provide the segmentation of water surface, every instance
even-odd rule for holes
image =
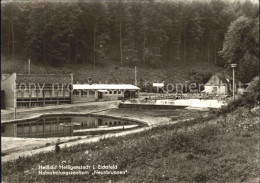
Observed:
[[[113,118],[100,117],[82,116],[64,116],[58,115],[56,116],[41,117],[37,119],[28,121],[21,121],[13,123],[9,123],[1,124],[1,133],[2,137],[25,137],[36,138],[59,137],[76,136],[93,135],[97,135],[112,132],[116,132],[130,130],[136,128],[140,128],[146,125],[139,123],[131,121]]]

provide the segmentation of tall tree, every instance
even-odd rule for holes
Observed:
[[[245,82],[249,82],[252,78],[252,77],[257,75],[259,70],[259,66],[258,62],[259,56],[258,52],[259,50],[259,40],[257,31],[255,31],[259,25],[259,19],[257,18],[254,19],[242,16],[233,21],[230,25],[227,33],[225,36],[225,40],[223,46],[223,48],[220,53],[223,58],[225,59],[227,64],[236,63],[238,64],[238,76],[241,81]]]
[[[240,16],[244,16],[251,19],[257,17],[258,11],[256,4],[248,2],[241,3],[235,2],[229,2],[221,0],[197,1],[172,1],[168,2],[164,1],[105,1],[80,1],[71,3],[51,3],[47,2],[37,3],[32,2],[26,3],[5,3],[2,7],[2,21],[1,36],[2,54],[6,56],[25,56],[47,64],[78,64],[82,63],[89,64],[96,66],[111,63],[125,66],[138,64],[147,67],[156,67],[161,65],[203,62],[210,62],[223,65],[225,57],[221,57],[216,53],[221,50],[225,35],[231,22]]]
[[[7,51],[9,57],[10,55],[12,59],[15,57],[16,53],[21,54],[23,49],[22,44],[24,40],[23,37],[19,37],[24,35],[26,31],[27,30],[24,30],[23,26],[26,26],[22,15],[24,10],[23,6],[17,3],[11,3],[13,2],[3,5],[1,19],[3,20],[2,25],[3,32],[2,30],[1,32],[3,41],[7,39],[7,44],[2,44],[5,48],[5,45],[7,46]]]

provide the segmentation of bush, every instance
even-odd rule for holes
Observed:
[[[250,108],[251,108],[258,104],[260,100],[260,96],[259,89],[260,89],[259,84],[259,77],[255,77],[250,83],[250,85],[248,89],[247,90],[248,94],[247,92],[245,96],[244,95],[243,105],[248,106]]]
[[[244,106],[250,109],[254,107],[259,104],[260,99],[259,86],[259,77],[255,77],[250,83],[250,87],[248,91],[247,91],[245,95],[241,96],[240,96],[234,100],[230,101],[227,106],[222,106],[220,110],[214,114],[220,115],[221,114],[225,114],[233,111],[239,107],[242,106]]]
[[[220,110],[215,113],[216,115],[220,115],[232,112],[234,110],[240,106],[242,106],[243,105],[244,97],[241,96],[241,97],[236,98],[236,99],[229,102],[227,106],[222,106]]]

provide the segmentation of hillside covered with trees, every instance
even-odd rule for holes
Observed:
[[[10,62],[15,59],[25,60],[29,58],[35,63],[56,66],[68,66],[81,64],[93,67],[105,67],[109,65],[124,66],[135,66],[146,68],[164,67],[183,65],[187,67],[194,64],[203,63],[218,65],[222,67],[234,62],[239,64],[239,79],[245,78],[243,82],[249,82],[258,71],[259,67],[257,61],[259,57],[258,16],[258,5],[248,0],[243,2],[236,1],[232,2],[220,0],[200,1],[126,1],[79,1],[70,2],[26,2],[2,3],[1,30],[1,54]]]

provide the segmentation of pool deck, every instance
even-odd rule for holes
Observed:
[[[100,112],[104,110],[108,110],[110,109],[117,108],[120,101],[106,101],[102,102],[94,102],[75,104],[71,104],[59,105],[42,107],[28,108],[22,108],[17,110],[16,113],[16,118],[14,118],[14,110],[9,110],[11,109],[5,110],[1,110],[1,123],[6,123],[11,122],[28,119],[34,119],[39,117],[43,115],[60,114],[76,114],[74,113],[81,114],[88,114],[93,113]]]
[[[114,103],[118,103],[122,100],[119,100],[115,101],[110,101],[94,102],[83,103],[69,104],[56,105],[41,107],[25,108],[19,108],[17,109],[17,113],[24,112],[42,111],[46,110],[57,109],[65,109],[74,107],[87,106],[105,104]],[[14,110],[12,109],[1,109],[1,114],[10,114],[14,113]]]
[[[196,108],[203,108],[207,109],[212,108],[222,108],[220,107],[226,105],[226,103],[220,100],[213,99],[209,100],[203,99],[163,99],[161,100],[149,100],[146,102],[142,102],[138,101],[132,102],[129,101],[120,103],[121,107],[126,108],[130,108],[149,109],[181,109],[189,107]]]

